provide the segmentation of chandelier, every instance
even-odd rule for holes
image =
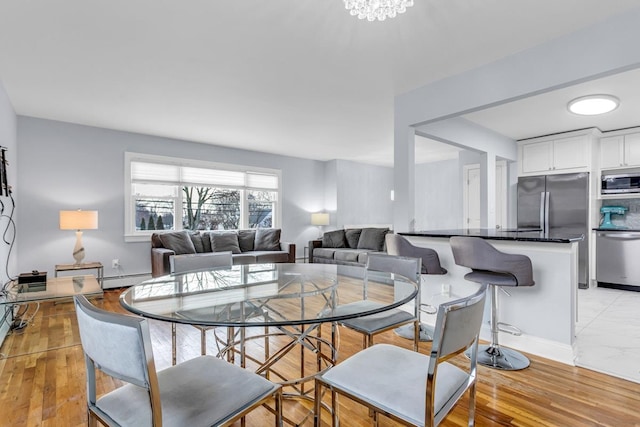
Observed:
[[[366,19],[371,22],[375,20],[384,21],[387,17],[394,18],[397,14],[405,12],[407,8],[414,5],[414,0],[344,0],[345,6],[352,16],[358,16],[359,19]]]

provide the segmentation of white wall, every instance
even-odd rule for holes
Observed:
[[[393,169],[388,167],[375,166],[337,159],[336,164],[337,204],[338,208],[335,225],[340,228],[347,224],[357,225],[364,224],[392,224],[392,202],[390,197],[393,186]]]
[[[309,240],[316,237],[317,229],[310,225],[310,213],[324,206],[324,163],[315,161],[157,137],[19,116],[18,121],[19,158],[18,179],[20,183],[19,215],[19,271],[43,270],[52,275],[55,264],[73,262],[71,254],[75,239],[74,233],[60,230],[58,224],[59,209],[97,209],[99,213],[99,229],[84,231],[83,241],[86,251],[86,261],[101,261],[105,266],[105,277],[150,272],[150,243],[124,243],[124,152],[128,151],[278,169],[282,170],[282,240],[296,242],[298,255],[302,258],[303,248]],[[111,269],[112,258],[118,258],[122,267],[121,272]]]
[[[394,224],[397,231],[409,227],[414,211],[413,189],[414,181],[412,146],[414,127],[449,119],[470,112],[502,104],[590,80],[640,67],[640,50],[636,47],[640,34],[640,7],[635,9],[550,41],[469,71],[437,81],[396,97],[394,108],[394,182],[396,187],[404,188],[408,191],[396,191],[396,202],[394,206]]]
[[[10,101],[1,81],[0,82],[0,146],[7,148],[6,154],[9,164],[7,168],[8,182],[12,189],[15,198],[17,199],[17,161],[18,157],[17,150],[17,118]],[[12,203],[10,198],[5,196],[0,196],[0,233],[4,235],[7,240],[0,240],[0,280],[3,285],[13,278],[17,276],[17,262],[16,247],[6,243],[6,241],[12,242],[16,233],[13,225],[13,221],[17,221],[15,217],[11,218]],[[8,322],[0,322],[0,344],[1,344],[9,328]],[[6,306],[2,306],[0,310],[0,320],[4,318]]]
[[[440,161],[415,165],[415,230],[446,229],[454,229],[461,228],[462,222],[462,178],[458,159]]]

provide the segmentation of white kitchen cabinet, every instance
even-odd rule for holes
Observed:
[[[553,139],[535,142],[524,143],[519,146],[520,156],[521,174],[550,173],[550,172],[587,169],[590,165],[590,138],[584,134],[579,136]]]
[[[632,133],[634,134],[620,135],[600,139],[600,165],[601,169],[612,169],[622,167],[640,166],[640,133]]]

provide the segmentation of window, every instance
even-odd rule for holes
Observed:
[[[243,167],[238,165],[219,164],[131,153],[125,153],[126,241],[147,240],[149,235],[156,230],[204,230],[278,227],[279,222],[280,202],[280,171],[267,169]]]

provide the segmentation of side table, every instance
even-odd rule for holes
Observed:
[[[103,286],[103,276],[104,268],[101,262],[92,262],[91,263],[69,264],[59,264],[55,265],[54,273],[54,277],[58,277],[58,273],[68,271],[86,270],[95,269],[97,272],[97,280],[101,289]]]

